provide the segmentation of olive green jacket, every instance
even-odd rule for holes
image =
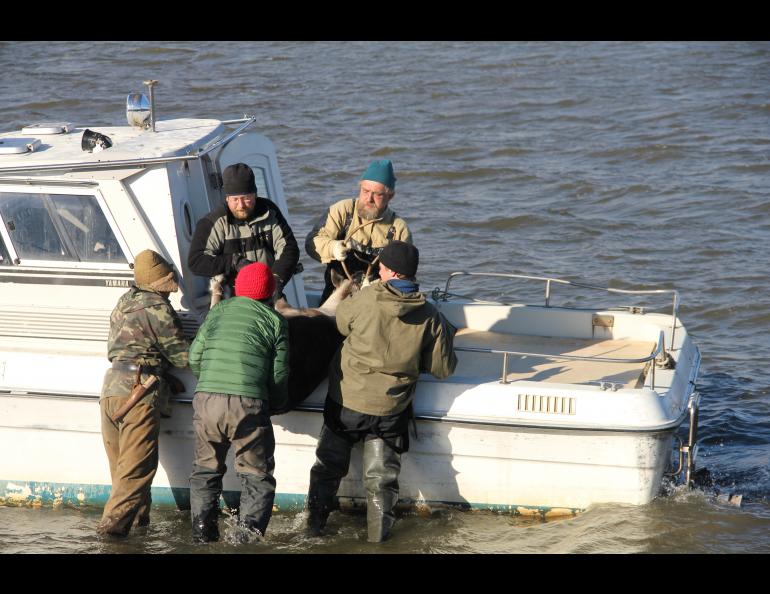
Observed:
[[[386,416],[402,412],[411,402],[420,373],[429,373],[440,379],[448,377],[455,369],[457,360],[453,347],[455,329],[420,292],[403,293],[388,283],[379,282],[367,287],[339,304],[336,314],[337,328],[346,338],[330,367],[329,397],[348,408],[367,415]]]

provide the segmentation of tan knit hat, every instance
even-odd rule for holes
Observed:
[[[151,250],[144,250],[137,255],[134,262],[134,269],[135,285],[160,292],[175,292],[179,289],[175,274],[171,266],[157,253]]]

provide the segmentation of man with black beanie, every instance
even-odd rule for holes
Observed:
[[[225,204],[215,209],[205,217],[198,221],[192,240],[188,257],[188,266],[193,273],[203,277],[225,276],[225,282],[232,288],[235,277],[240,269],[253,262],[261,262],[270,268],[276,279],[275,301],[282,296],[284,287],[295,272],[299,258],[299,249],[292,230],[280,210],[271,200],[258,196],[253,170],[247,164],[237,163],[226,168],[223,173],[223,191],[225,195]]]
[[[420,291],[415,277],[419,259],[418,249],[407,242],[391,241],[380,253],[380,282],[374,283],[341,302],[336,311],[337,329],[347,338],[330,365],[329,386],[324,412],[324,421],[316,451],[317,460],[311,469],[307,502],[309,533],[319,536],[332,509],[341,479],[348,473],[351,449],[357,441],[364,439],[363,474],[367,497],[368,541],[380,542],[388,538],[395,519],[393,511],[398,498],[398,478],[401,466],[401,454],[409,449],[408,425],[415,388],[420,373],[430,373],[440,379],[448,377],[455,369],[457,361],[453,348],[454,329]]]

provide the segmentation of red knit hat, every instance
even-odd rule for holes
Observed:
[[[256,262],[243,267],[237,275],[235,282],[235,292],[236,296],[242,296],[257,300],[263,300],[271,297],[275,291],[276,283],[275,279],[269,267],[262,263]]]

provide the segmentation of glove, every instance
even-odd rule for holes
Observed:
[[[338,240],[333,242],[332,247],[332,255],[335,260],[340,261],[344,261],[346,257],[349,250],[344,241]]]
[[[235,269],[236,273],[238,272],[245,267],[253,263],[255,263],[254,262],[248,259],[241,257],[237,262],[235,266]]]

